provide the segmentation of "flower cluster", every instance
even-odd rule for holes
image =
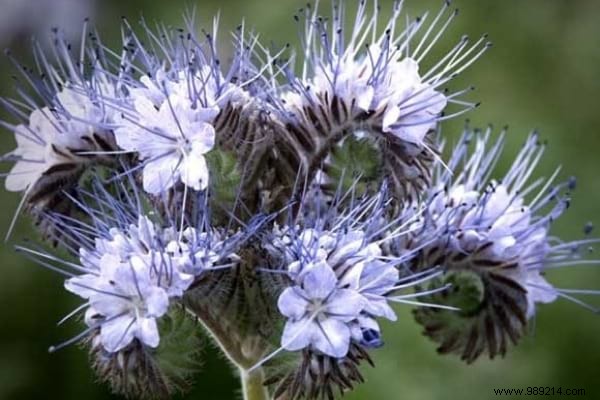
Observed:
[[[122,52],[111,52],[86,28],[78,58],[58,32],[53,33],[57,65],[53,67],[37,45],[35,50],[36,70],[19,66],[27,85],[19,86],[19,98],[0,101],[18,122],[1,122],[16,138],[17,148],[4,158],[15,163],[6,178],[6,189],[25,193],[21,205],[34,214],[49,243],[69,253],[69,259],[54,255],[54,249],[17,246],[18,251],[65,276],[65,288],[85,301],[62,321],[81,314],[88,329],[52,350],[80,341],[88,346],[94,370],[117,392],[130,397],[167,398],[184,385],[197,365],[202,329],[240,371],[246,399],[332,399],[364,380],[358,366],[365,361],[373,366],[372,352],[384,345],[382,320],[404,324],[394,305],[415,306],[414,317],[443,353],[456,353],[470,364],[482,354],[501,355],[524,334],[539,305],[563,298],[596,310],[572,294],[598,294],[592,290],[561,289],[553,286],[546,273],[557,267],[597,263],[585,258],[584,250],[597,240],[562,241],[550,234],[551,223],[566,210],[575,181],[554,184],[558,171],[548,179],[530,179],[544,151],[535,134],[529,137],[506,175],[493,179],[504,137],[491,144],[491,133],[466,130],[456,148],[445,149],[438,125],[477,106],[462,97],[472,88],[451,92],[443,87],[472,64],[490,47],[485,36],[471,45],[464,37],[439,60],[428,61],[456,14],[447,1],[436,16],[405,21],[401,16],[401,2],[395,3],[389,20],[381,25],[377,3],[361,0],[348,25],[346,2],[336,3],[331,19],[320,17],[318,7],[307,6],[294,18],[301,26],[301,47],[297,54],[289,45],[273,53],[242,25],[232,34],[234,52],[227,67],[218,54],[217,26],[198,37],[191,17],[186,30],[150,29],[141,21],[144,39],[124,20]]]
[[[327,355],[338,358],[343,357],[348,353],[351,339],[360,343],[366,341],[368,345],[372,345],[380,330],[373,318],[382,316],[395,321],[396,316],[383,295],[393,290],[398,278],[398,270],[392,265],[379,260],[382,251],[376,243],[365,243],[364,231],[352,231],[337,239],[328,232],[320,232],[310,229],[301,232],[297,239],[301,243],[289,245],[300,248],[302,253],[286,267],[295,285],[285,289],[279,298],[278,304],[280,312],[288,319],[282,337],[282,347],[291,351],[311,347]]]
[[[98,238],[93,253],[81,248],[81,264],[90,272],[68,279],[65,284],[66,289],[89,301],[89,307],[86,312],[86,323],[91,327],[99,327],[103,346],[109,351],[116,352],[129,345],[134,338],[151,347],[158,347],[159,337],[156,320],[167,312],[170,297],[180,297],[193,281],[193,275],[184,273],[177,267],[166,253],[156,246],[157,237],[154,224],[146,217],[141,217],[136,227],[132,224],[127,232],[112,228],[109,239]]]
[[[508,172],[499,180],[489,179],[491,169],[501,152],[503,142],[502,138],[490,147],[490,133],[476,134],[468,129],[453,152],[449,165],[456,173],[453,177],[445,171],[439,171],[425,203],[422,218],[414,226],[414,235],[397,243],[399,248],[419,248],[420,255],[412,261],[416,269],[440,266],[446,271],[445,279],[453,284],[453,290],[438,296],[446,296],[444,303],[455,301],[450,297],[460,297],[462,310],[451,317],[461,320],[461,328],[457,333],[444,310],[416,310],[417,320],[424,325],[426,333],[440,343],[440,352],[456,352],[469,363],[485,351],[492,357],[506,353],[508,339],[514,344],[526,331],[527,321],[535,315],[537,304],[554,302],[561,294],[561,290],[552,286],[544,277],[545,272],[558,262],[575,264],[582,255],[580,251],[590,240],[562,243],[549,234],[550,224],[564,212],[570,201],[565,191],[574,188],[574,180],[557,184],[553,182],[555,175],[547,180],[540,179],[529,184],[528,180],[541,156],[544,148],[535,133],[530,136]],[[471,141],[474,148],[470,153]]]
[[[444,94],[439,88],[458,75],[484,53],[490,45],[484,37],[470,45],[467,38],[462,38],[442,60],[426,71],[420,71],[420,66],[456,14],[447,2],[430,24],[419,18],[409,22],[404,29],[400,28],[401,3],[397,2],[393,8],[391,17],[382,30],[378,24],[378,12],[369,12],[369,2],[360,1],[349,33],[346,28],[345,9],[341,5],[335,8],[331,19],[319,18],[317,9],[307,8],[294,18],[299,22],[304,22],[302,48],[303,61],[301,71],[297,72],[287,66],[282,67],[287,83],[285,87],[272,89],[282,93],[275,103],[287,127],[285,145],[298,158],[296,168],[305,171],[312,178],[315,172],[311,165],[332,164],[330,147],[345,137],[365,139],[362,147],[371,146],[384,155],[381,164],[393,178],[391,183],[398,195],[414,197],[427,186],[431,165],[437,157],[437,146],[432,136],[438,123],[446,118],[464,113],[478,105],[458,99],[471,89]],[[460,106],[459,110],[452,110],[449,115],[441,116],[450,104]],[[438,34],[431,35],[438,28]]]
[[[421,302],[418,298],[445,291],[445,286],[425,291],[401,292],[434,279],[440,275],[440,271],[435,269],[414,273],[403,268],[404,264],[416,256],[411,251],[395,256],[385,252],[385,247],[397,237],[405,236],[412,221],[385,217],[390,211],[389,189],[384,185],[377,194],[352,200],[341,211],[338,203],[343,201],[343,195],[335,199],[332,205],[322,208],[305,203],[322,203],[318,197],[307,196],[302,205],[303,211],[283,228],[276,226],[266,236],[267,249],[270,255],[272,268],[266,271],[272,274],[283,274],[287,277],[277,300],[278,310],[285,320],[279,348],[258,364],[268,363],[282,351],[300,352],[302,361],[281,380],[275,391],[293,398],[308,396],[313,392],[326,394],[337,387],[342,391],[352,389],[352,381],[360,381],[363,377],[352,372],[363,359],[369,360],[367,352],[384,345],[379,319],[398,321],[392,303],[416,304],[431,307],[452,308],[442,305]],[[326,364],[321,374],[314,374],[311,366]]]
[[[215,147],[215,133],[214,122],[222,107],[230,102],[245,102],[245,94],[239,87],[223,81],[223,76],[206,65],[199,70],[181,70],[171,72],[172,77],[164,70],[157,70],[154,80],[147,76],[143,76],[140,81],[141,85],[130,90],[130,101],[134,107],[130,114],[125,114],[115,130],[115,136],[118,146],[125,151],[136,153],[143,163],[143,186],[145,191],[152,194],[162,194],[180,181],[186,186],[195,190],[203,190],[207,188],[209,176],[205,154]]]

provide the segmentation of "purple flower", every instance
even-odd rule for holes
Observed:
[[[344,357],[348,351],[351,337],[350,322],[356,319],[365,306],[364,298],[354,290],[340,288],[338,279],[329,265],[324,262],[320,262],[309,268],[303,277],[300,285],[286,288],[279,298],[278,307],[282,314],[288,318],[281,340],[283,348],[290,351],[294,351],[310,347],[333,357]]]

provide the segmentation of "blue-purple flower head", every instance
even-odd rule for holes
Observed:
[[[438,62],[432,62],[427,70],[423,65],[430,51],[436,44],[456,14],[446,2],[438,14],[429,19],[425,16],[406,22],[401,18],[402,2],[395,2],[388,21],[381,21],[383,12],[376,3],[360,1],[355,11],[343,1],[334,3],[332,17],[320,17],[318,4],[301,10],[295,18],[301,26],[301,49],[277,71],[284,75],[286,84],[273,89],[281,95],[274,100],[285,126],[282,147],[289,147],[291,161],[296,162],[298,169],[308,174],[310,181],[315,175],[311,166],[329,162],[327,149],[341,143],[348,137],[363,140],[376,148],[386,172],[396,178],[391,182],[399,197],[416,196],[428,183],[430,166],[437,157],[437,145],[431,136],[440,121],[460,114],[474,108],[476,104],[460,99],[469,89],[447,94],[442,87],[474,62],[489,46],[484,37],[470,46],[468,39],[463,38]],[[301,59],[299,71],[294,69],[297,57]]]
[[[231,139],[230,135],[243,134],[239,114],[254,102],[248,94],[260,81],[261,72],[255,70],[248,54],[253,52],[254,45],[235,43],[236,55],[227,69],[222,66],[216,48],[217,20],[212,33],[197,37],[191,20],[187,31],[168,32],[160,27],[154,31],[141,24],[151,45],[146,45],[125,20],[123,24],[123,51],[118,54],[108,50],[95,34],[89,33],[86,23],[79,53],[55,31],[53,39],[58,65],[52,65],[38,44],[34,47],[35,70],[17,64],[23,78],[19,84],[19,98],[1,101],[17,122],[3,122],[2,125],[14,133],[18,147],[4,158],[15,163],[6,179],[6,190],[24,192],[23,204],[38,211],[65,211],[63,191],[77,188],[86,169],[99,168],[122,173],[140,173],[145,192],[155,195],[163,195],[178,184],[195,191],[205,190],[210,182],[206,154],[218,146],[234,151],[236,146],[241,147],[239,138]]]
[[[525,333],[539,306],[562,297],[594,309],[575,295],[598,294],[594,291],[555,288],[546,272],[559,267],[597,262],[584,259],[584,251],[594,239],[564,242],[550,234],[551,223],[565,211],[574,182],[554,183],[559,171],[547,179],[531,179],[544,151],[535,134],[530,136],[505,175],[493,178],[504,140],[491,143],[490,133],[466,132],[445,163],[440,123],[477,107],[464,97],[473,87],[450,92],[445,86],[474,63],[490,46],[485,36],[471,44],[465,36],[435,61],[431,56],[457,14],[446,1],[439,12],[412,20],[402,15],[402,2],[395,2],[386,21],[376,1],[358,0],[355,9],[346,2],[334,2],[330,17],[321,17],[319,4],[301,9],[294,19],[300,26],[301,46],[268,47],[242,23],[233,33],[233,54],[221,53],[217,18],[209,30],[197,30],[191,14],[184,29],[149,28],[142,19],[139,34],[124,20],[122,49],[110,51],[85,24],[81,48],[75,49],[54,32],[55,66],[36,43],[34,51],[35,69],[18,66],[22,77],[17,98],[0,101],[14,119],[0,124],[16,136],[17,147],[2,159],[14,163],[4,182],[9,191],[24,193],[19,211],[32,211],[46,239],[70,254],[66,259],[34,245],[17,249],[65,278],[64,287],[83,302],[61,322],[80,316],[86,326],[82,333],[51,349],[56,350],[76,342],[87,343],[95,372],[121,394],[165,398],[190,377],[200,345],[197,332],[203,328],[247,381],[268,377],[254,389],[271,398],[330,400],[364,380],[358,367],[385,343],[382,321],[406,324],[395,311],[395,304],[416,306],[415,317],[443,353],[454,352],[470,363],[482,354],[501,355]]]
[[[435,307],[453,308],[421,302],[417,298],[446,290],[445,286],[423,292],[401,293],[419,284],[433,279],[441,273],[434,269],[413,274],[405,272],[403,266],[417,254],[408,251],[399,256],[389,256],[384,250],[387,243],[398,237],[408,234],[411,221],[404,221],[400,218],[389,220],[385,217],[390,211],[392,201],[389,195],[389,189],[385,184],[376,196],[366,196],[344,203],[344,197],[352,197],[352,193],[341,195],[328,207],[315,207],[310,211],[301,211],[283,227],[276,225],[265,240],[275,268],[265,271],[274,274],[282,274],[287,278],[277,301],[278,309],[285,321],[280,342],[280,348],[261,361],[261,364],[269,361],[281,352],[301,352],[298,368],[279,384],[281,389],[291,381],[308,379],[307,387],[320,384],[318,379],[324,379],[322,373],[312,379],[305,378],[307,364],[318,363],[321,358],[332,364],[359,364],[361,357],[368,359],[368,351],[384,345],[379,320],[397,321],[397,316],[392,306],[393,302]],[[337,387],[347,389],[336,377],[350,382],[358,378],[332,366],[323,388]],[[292,397],[301,395],[291,383],[286,392]],[[320,203],[319,198],[307,197],[303,201]],[[311,208],[306,204],[301,204],[301,208]]]
[[[302,73],[296,74],[290,68],[291,62],[282,64],[282,52],[271,52],[241,25],[234,35],[234,54],[227,66],[217,48],[218,20],[210,31],[197,35],[192,18],[186,20],[186,29],[170,31],[161,26],[151,30],[142,20],[143,38],[124,20],[123,24],[123,52],[110,52],[95,35],[84,30],[79,53],[57,35],[55,45],[60,64],[57,68],[49,64],[44,53],[36,47],[37,71],[23,69],[24,81],[33,89],[34,97],[20,89],[21,99],[2,102],[21,123],[4,123],[17,137],[17,148],[10,154],[16,163],[6,180],[8,190],[25,192],[24,202],[41,210],[55,210],[61,201],[59,191],[78,186],[87,167],[99,167],[140,175],[145,192],[159,197],[178,188],[197,192],[208,189],[211,173],[208,158],[230,153],[236,158],[235,169],[240,176],[241,198],[273,212],[290,200],[289,187],[299,173],[311,181],[318,171],[313,167],[329,162],[328,154],[347,137],[369,136],[377,142],[383,139],[381,161],[394,177],[392,184],[405,194],[416,195],[415,191],[427,186],[432,162],[437,158],[436,145],[427,134],[436,127],[443,109],[452,101],[467,111],[474,104],[453,99],[463,93],[443,94],[439,87],[472,63],[486,48],[482,39],[470,47],[464,39],[427,72],[419,75],[418,66],[446,29],[454,15],[446,4],[428,26],[425,18],[411,22],[404,30],[397,26],[401,8],[397,3],[384,30],[378,29],[379,9],[369,12],[369,2],[360,2],[351,31],[344,33],[345,5],[336,5],[330,27],[318,14],[318,7],[305,11]],[[265,197],[263,185],[275,186]]]
[[[311,347],[327,355],[338,358],[344,357],[348,352],[351,340],[363,342],[363,331],[380,331],[379,327],[372,317],[386,317],[394,321],[397,317],[383,296],[386,292],[391,291],[398,280],[398,271],[394,266],[379,260],[382,251],[376,243],[366,244],[364,232],[352,231],[338,238],[331,236],[329,232],[320,232],[313,230],[305,230],[300,234],[301,246],[308,253],[286,267],[295,285],[284,290],[279,299],[278,305],[281,312],[288,319],[282,338],[282,345],[286,350],[293,351]]]
[[[82,335],[97,332],[105,352],[116,353],[136,342],[154,349],[159,346],[160,338],[157,323],[175,304],[179,304],[188,290],[215,271],[231,268],[239,259],[235,251],[248,236],[238,229],[228,231],[224,229],[217,230],[204,223],[207,219],[208,209],[200,209],[196,220],[197,227],[188,226],[186,220],[172,220],[157,217],[157,210],[145,208],[141,193],[136,189],[132,180],[127,184],[114,184],[106,190],[99,181],[94,181],[92,191],[79,190],[77,198],[72,199],[88,219],[82,220],[54,213],[47,215],[58,235],[58,243],[77,257],[76,261],[65,260],[35,248],[18,247],[21,251],[66,276],[65,288],[86,301],[74,314],[83,313],[88,328]],[[59,346],[70,344],[72,339]]]
[[[159,194],[165,192],[179,182],[196,191],[207,189],[209,176],[205,154],[214,149],[216,140],[215,121],[222,109],[232,104],[244,104],[250,100],[241,88],[226,81],[219,71],[206,64],[197,69],[193,68],[176,69],[169,72],[159,68],[152,77],[144,76],[140,79],[141,86],[130,89],[130,102],[133,109],[122,112],[122,119],[117,124],[115,135],[118,146],[126,151],[136,153],[143,165],[143,186],[145,191],[152,194]]]

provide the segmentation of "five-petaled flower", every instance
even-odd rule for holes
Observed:
[[[343,357],[348,353],[351,337],[350,322],[356,319],[365,306],[363,297],[354,290],[341,288],[337,277],[329,265],[322,261],[307,266],[300,285],[286,288],[279,298],[278,305],[282,314],[288,318],[282,337],[282,346],[289,351],[294,351],[311,346],[315,349],[333,357]]]
[[[85,320],[89,327],[99,327],[101,342],[105,349],[110,352],[117,352],[131,343],[133,339],[137,339],[147,346],[154,347],[159,346],[159,336],[156,319],[161,317],[167,312],[169,304],[169,297],[166,290],[159,286],[157,282],[151,279],[150,272],[151,268],[140,258],[135,256],[130,259],[129,263],[121,262],[118,257],[106,254],[100,261],[100,275],[88,274],[69,279],[65,284],[66,289],[88,300],[89,304]]]

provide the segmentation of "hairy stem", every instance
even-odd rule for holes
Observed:
[[[243,395],[244,400],[269,400],[269,395],[267,390],[265,386],[263,385],[264,381],[264,374],[262,369],[260,368],[255,369],[250,372],[244,369],[240,369],[240,377],[242,385]]]
[[[249,348],[244,352],[244,340],[235,340],[232,336],[232,332],[223,328],[217,319],[216,319],[202,307],[196,307],[193,312],[188,309],[189,312],[196,316],[205,329],[231,363],[236,366],[239,372],[240,376],[244,400],[270,400],[268,391],[264,384],[264,373],[261,367],[248,371],[256,364],[264,350],[260,346],[256,349],[252,340],[249,341]]]
[[[223,329],[216,319],[211,316],[208,312],[202,314],[203,309],[197,307],[192,311],[188,310],[193,315],[198,318],[198,320],[214,341],[229,360],[231,362],[238,367],[247,365],[248,361],[242,353],[238,343],[236,343],[228,332]]]

